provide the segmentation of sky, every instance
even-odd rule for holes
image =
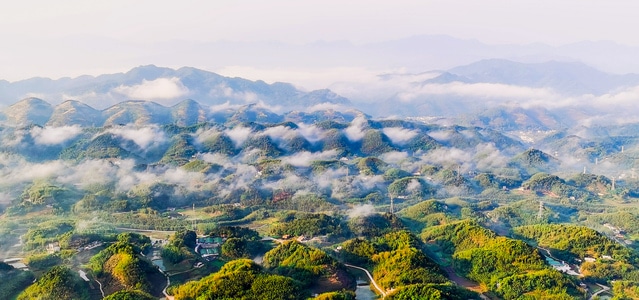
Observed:
[[[256,59],[247,59],[245,63],[234,61],[232,67],[220,62],[213,63],[201,52],[182,56],[184,48],[222,41],[250,43],[277,42],[294,45],[344,41],[356,45],[363,45],[421,35],[447,35],[464,39],[473,39],[490,44],[520,44],[541,43],[556,46],[582,41],[612,41],[622,45],[639,46],[639,35],[633,33],[633,29],[639,28],[638,1],[564,0],[487,0],[479,1],[441,0],[351,1],[317,0],[300,1],[290,0],[179,1],[149,0],[127,1],[120,0],[104,1],[66,0],[56,1],[27,0],[4,3],[0,12],[0,65],[0,79],[12,81],[38,76],[55,78],[126,71],[138,65],[151,64],[170,67],[192,66],[212,70],[243,70],[237,67],[252,67]]]

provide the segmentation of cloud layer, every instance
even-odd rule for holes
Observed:
[[[183,85],[179,78],[175,77],[170,78],[159,78],[151,81],[143,80],[143,82],[139,84],[130,86],[125,85],[121,85],[113,89],[113,93],[121,94],[130,99],[139,100],[145,100],[156,101],[160,103],[164,103],[168,100],[172,100],[185,97],[189,94],[189,89]]]

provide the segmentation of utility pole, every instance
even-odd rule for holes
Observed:
[[[192,222],[192,229],[195,233],[196,229],[196,223],[195,214],[194,214]],[[194,202],[192,205],[192,209],[193,213],[195,213]]]
[[[390,213],[393,214],[394,214],[394,204],[392,194],[393,193],[389,192],[390,204]]]

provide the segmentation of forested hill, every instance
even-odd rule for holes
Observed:
[[[9,125],[9,116],[0,130],[0,210],[0,249],[6,258],[16,257],[31,270],[20,271],[21,264],[0,265],[0,275],[15,278],[0,284],[4,296],[26,299],[42,292],[80,299],[127,298],[151,299],[162,296],[167,275],[172,283],[165,291],[179,299],[192,299],[204,293],[212,298],[249,298],[266,294],[274,298],[305,299],[317,294],[318,299],[353,299],[357,279],[371,280],[351,266],[367,269],[378,286],[375,292],[394,300],[428,295],[433,299],[477,299],[481,293],[501,300],[521,297],[569,299],[589,298],[603,284],[612,295],[637,295],[637,255],[639,182],[633,170],[638,144],[632,125],[524,132],[527,136],[475,126],[448,125],[401,119],[377,119],[355,110],[324,109],[277,114],[257,104],[212,111],[191,100],[171,108],[150,102],[127,102],[99,112],[78,102],[68,102],[54,108],[41,100],[31,99],[19,104],[30,108],[10,120],[26,119],[27,125]],[[159,272],[155,265],[160,258],[168,272]],[[78,274],[80,270],[90,275],[89,283]],[[209,237],[215,242],[198,242],[197,238]]]

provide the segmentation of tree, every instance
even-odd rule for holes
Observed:
[[[156,298],[145,292],[138,290],[122,290],[124,291],[119,291],[104,298],[104,300],[152,300],[156,299]]]
[[[196,245],[197,235],[194,231],[190,230],[178,230],[180,231],[176,231],[174,235],[171,239],[171,243],[176,246],[181,247],[183,245],[191,249],[195,248]]]
[[[65,266],[55,266],[40,277],[37,281],[18,296],[17,300],[38,299],[44,300],[67,299],[88,299],[87,288],[75,273]]]
[[[221,247],[221,252],[223,256],[233,259],[245,258],[249,257],[249,253],[247,247],[247,243],[245,240],[238,238],[228,238]]]

